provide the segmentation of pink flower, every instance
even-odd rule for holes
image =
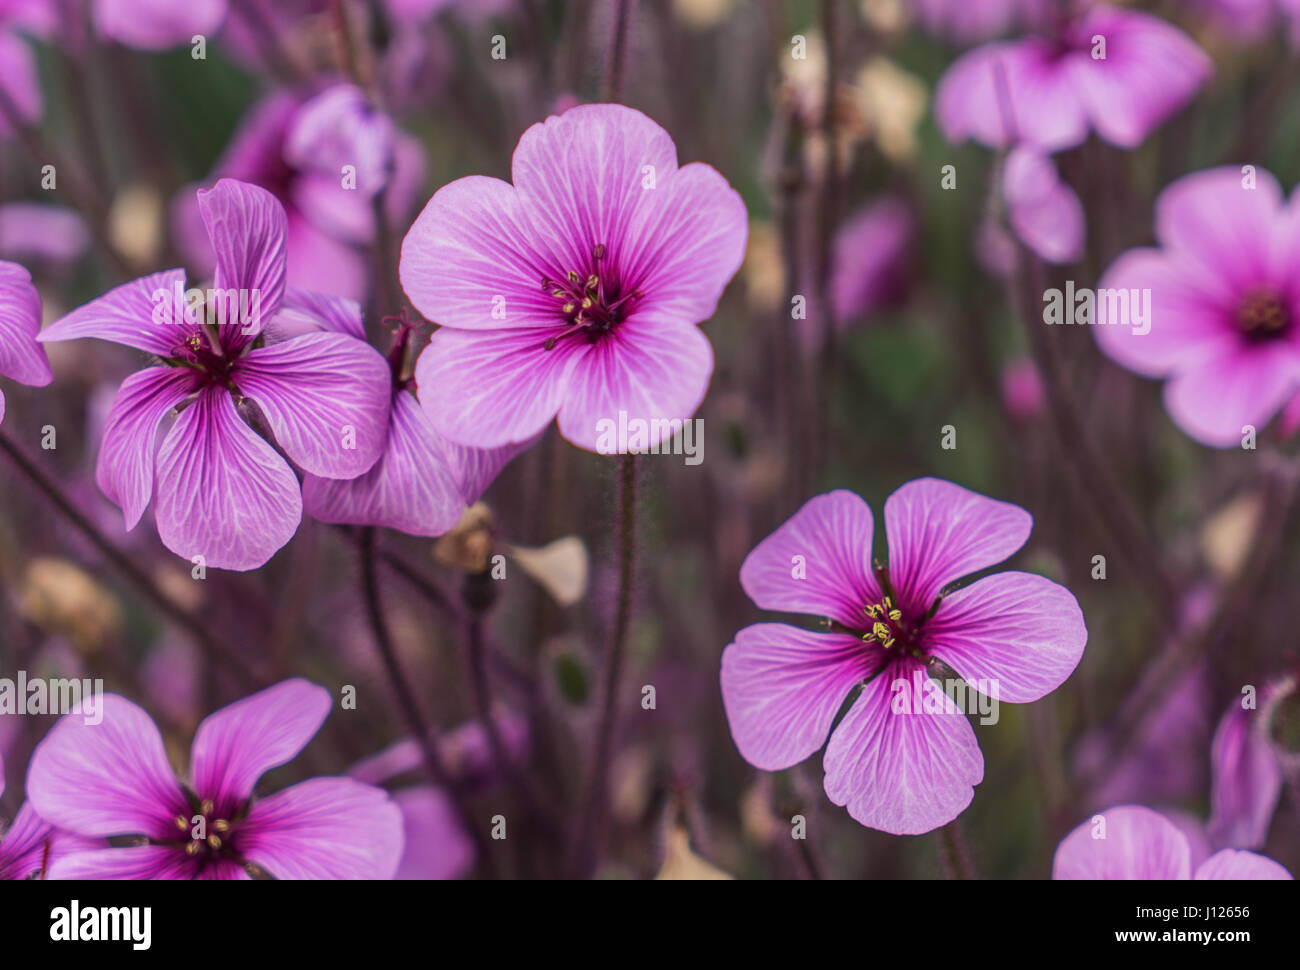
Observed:
[[[405,218],[413,205],[424,170],[424,153],[417,140],[397,131],[387,140],[374,138],[374,125],[358,124],[355,102],[335,95],[317,104],[301,125],[311,95],[279,90],[250,108],[210,175],[210,180],[229,178],[258,185],[273,194],[285,208],[287,219],[287,285],[360,300],[369,290],[367,256],[360,248],[374,239],[373,189],[388,182],[385,204],[390,223]],[[202,277],[213,268],[210,250],[193,186],[179,193],[172,206],[173,230],[185,259]],[[343,188],[341,168],[326,168],[323,164],[299,165],[309,155],[308,146],[331,145],[330,164],[341,163],[341,153],[355,153],[349,163],[357,166],[357,189]],[[361,145],[353,144],[358,131],[366,133]]]
[[[842,323],[895,301],[905,292],[909,274],[909,265],[915,229],[913,218],[905,202],[898,197],[888,196],[870,203],[849,219],[837,233],[833,246],[830,288],[836,319]]]
[[[247,570],[261,566],[292,537],[301,519],[302,497],[293,468],[245,420],[238,407],[248,398],[255,402],[282,450],[304,471],[324,477],[354,478],[372,467],[384,448],[390,390],[388,369],[381,355],[349,334],[313,332],[272,343],[262,332],[266,324],[273,335],[281,309],[288,318],[314,296],[285,288],[286,216],[280,204],[262,188],[224,179],[211,191],[199,191],[199,204],[217,259],[214,287],[228,316],[224,322],[197,323],[172,296],[184,289],[184,271],[171,269],[122,285],[49,326],[37,339],[55,341],[93,337],[141,349],[159,361],[124,381],[108,419],[95,470],[101,491],[122,508],[128,530],[138,523],[156,489],[155,516],[162,543],[178,555],[217,568]],[[164,415],[181,406],[182,411],[155,455],[155,432]]]
[[[1048,155],[1029,146],[1020,145],[1008,152],[1003,169],[1003,191],[1011,227],[1020,240],[1046,262],[1056,264],[1075,262],[1082,256],[1086,230],[1083,206],[1074,190],[1060,178]]]
[[[889,565],[872,567],[873,515],[866,502],[848,490],[817,496],[750,553],[741,568],[741,585],[758,607],[774,611],[821,615],[829,632],[812,632],[776,622],[743,628],[722,656],[721,687],[731,732],[745,760],[763,770],[780,770],[798,763],[825,745],[825,793],[861,824],[896,834],[919,834],[948,823],[965,809],[983,775],[983,759],[967,716],[944,694],[924,684],[939,661],[991,699],[1019,703],[1037,700],[1061,684],[1077,665],[1088,637],[1082,614],[1070,591],[1038,575],[1021,572],[996,573],[944,595],[955,582],[1006,559],[1025,544],[1033,518],[1017,506],[992,500],[945,481],[929,478],[904,484],[886,501],[884,514],[889,546]],[[848,697],[862,688],[841,721],[834,720]],[[905,695],[926,691],[923,710]]]
[[[1018,422],[1028,422],[1039,416],[1043,411],[1046,399],[1041,377],[1032,360],[1022,357],[1008,362],[1001,370],[1001,389],[1003,406],[1011,420]]]
[[[30,386],[41,387],[51,383],[53,376],[46,354],[37,341],[41,323],[41,300],[27,270],[17,263],[0,260],[0,375]],[[5,397],[0,391],[0,422],[5,414]]]
[[[1215,845],[1246,849],[1258,848],[1265,843],[1281,795],[1283,776],[1281,763],[1267,733],[1267,720],[1259,710],[1243,708],[1240,702],[1234,702],[1220,721],[1213,740],[1211,752],[1212,767],[1211,816],[1208,826],[1208,836]]]
[[[477,175],[456,180],[437,191],[404,239],[399,270],[404,288],[424,317],[441,325],[416,365],[420,401],[437,430],[451,441],[486,448],[527,441],[558,415],[560,432],[577,446],[596,451],[604,419],[649,422],[648,447],[660,441],[670,420],[690,418],[704,397],[713,367],[712,347],[696,325],[712,315],[723,290],[742,262],[747,234],[747,215],[740,197],[713,168],[696,162],[679,168],[671,136],[642,113],[618,104],[581,105],[526,130],[512,161],[513,184]]]
[[[977,43],[1002,34],[1013,25],[1031,24],[1040,21],[1049,0],[912,0],[917,19],[932,34],[963,44]]]
[[[972,138],[992,148],[1025,141],[1052,152],[1083,143],[1092,129],[1104,140],[1123,148],[1135,148],[1155,128],[1189,101],[1212,74],[1212,61],[1190,38],[1168,23],[1144,13],[1097,5],[1062,23],[1053,35],[989,44],[969,52],[954,63],[939,82],[934,112],[940,128],[951,142]]]
[[[1143,376],[1165,379],[1164,402],[1175,423],[1193,439],[1215,448],[1237,445],[1246,424],[1262,429],[1300,388],[1300,247],[1295,201],[1288,208],[1278,182],[1266,171],[1244,175],[1239,168],[1225,167],[1188,175],[1169,185],[1157,198],[1155,227],[1158,246],[1125,251],[1102,276],[1099,290],[1150,291],[1149,333],[1139,327],[1107,324],[1093,328],[1100,348],[1117,363]]]
[[[196,34],[210,38],[221,27],[228,10],[227,0],[93,0],[93,18],[98,35],[134,48],[154,51],[189,45]]]
[[[1171,821],[1159,813],[1138,805],[1123,805],[1106,810],[1075,828],[1058,846],[1053,863],[1052,879],[1132,880],[1212,880],[1235,879],[1262,880],[1293,879],[1287,869],[1270,859],[1250,852],[1225,849],[1212,855],[1193,869],[1191,845],[1186,835]]]
[[[384,791],[347,777],[314,778],[258,800],[251,796],[262,774],[293,759],[317,732],[332,706],[329,691],[300,679],[291,678],[210,714],[199,726],[192,745],[189,783],[180,781],[169,766],[161,734],[147,713],[120,695],[108,694],[101,698],[103,722],[92,725],[75,710],[59,720],[34,753],[28,775],[28,795],[39,814],[51,824],[86,838],[138,837],[133,845],[73,852],[53,862],[49,879],[246,879],[251,865],[278,879],[389,879],[395,874],[403,847],[401,812]]]

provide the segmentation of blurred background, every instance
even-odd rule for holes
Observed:
[[[131,276],[184,264],[203,279],[206,238],[194,227],[193,189],[225,174],[260,183],[281,197],[291,214],[291,280],[361,300],[381,352],[404,304],[391,259],[414,215],[438,187],[469,173],[507,178],[518,135],[547,115],[612,93],[665,126],[682,161],[709,162],[742,194],[751,218],[748,258],[705,328],[717,360],[703,418],[703,462],[665,454],[637,460],[640,521],[634,607],[610,780],[610,826],[593,871],[606,877],[911,878],[944,875],[938,840],[868,831],[824,797],[820,756],[779,774],[754,770],[736,753],[721,706],[718,657],[739,628],[764,618],[737,583],[744,555],[813,495],[842,486],[876,508],[904,481],[931,474],[1031,510],[1035,532],[1010,565],[1051,576],[1079,596],[1091,636],[1080,667],[1060,689],[1032,706],[1002,705],[998,724],[976,728],[987,771],[959,825],[980,877],[1046,878],[1058,840],[1097,809],[1135,801],[1199,826],[1210,816],[1211,736],[1242,688],[1297,676],[1294,589],[1300,567],[1290,467],[1296,444],[1277,428],[1261,433],[1258,450],[1212,450],[1193,443],[1168,420],[1157,384],[1123,371],[1100,354],[1087,327],[1043,328],[1042,288],[1092,285],[1120,251],[1153,241],[1152,200],[1173,178],[1227,161],[1271,170],[1288,191],[1300,178],[1300,57],[1280,24],[1245,36],[1226,27],[1213,3],[1136,3],[1180,25],[1214,58],[1215,76],[1193,101],[1132,152],[1093,139],[1055,159],[1085,209],[1088,239],[1081,260],[1024,275],[999,210],[994,152],[944,141],[931,106],[939,78],[964,49],[1020,27],[1013,21],[970,30],[934,2],[431,0],[233,0],[196,44],[96,24],[90,3],[53,4],[53,19],[0,2],[0,37],[25,51],[39,80],[40,106],[23,104],[11,75],[0,136],[0,256],[31,268],[51,321]],[[381,594],[407,679],[458,778],[457,797],[482,824],[499,813],[511,824],[507,842],[427,874],[539,877],[562,875],[593,728],[601,651],[615,614],[617,461],[574,449],[553,429],[509,466],[455,533],[433,541],[382,531]],[[57,381],[43,390],[6,383],[6,429],[155,585],[270,682],[290,674],[358,693],[356,710],[336,710],[304,757],[264,779],[267,790],[311,773],[346,771],[410,735],[375,653],[360,593],[354,531],[304,520],[295,539],[260,571],[191,578],[189,565],[164,550],[148,517],[130,534],[92,479],[105,414],[120,381],[139,364],[129,349],[82,340],[48,347]],[[156,715],[180,761],[199,718],[249,691],[220,659],[160,612],[8,465],[0,465],[0,674],[100,677]],[[355,80],[395,127],[393,175],[368,208],[342,213],[320,203],[307,166],[286,147],[296,111],[340,78]],[[0,816],[13,817],[28,756],[53,719],[0,716],[0,743],[9,781]],[[1300,869],[1300,790],[1292,769],[1261,853]],[[1300,728],[1290,698],[1278,710],[1273,736],[1295,752]],[[419,760],[399,754],[384,780],[397,789],[422,779]],[[486,700],[510,754],[503,768],[481,726]],[[611,79],[611,48],[624,16],[626,49]],[[505,582],[483,577],[495,554],[507,556]],[[793,815],[806,816],[808,839],[789,838]],[[642,686],[655,686],[655,709],[641,708]],[[57,188],[45,188],[43,164],[57,166]]]

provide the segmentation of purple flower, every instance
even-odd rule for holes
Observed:
[[[1058,846],[1053,863],[1053,879],[1121,880],[1128,879],[1163,880],[1213,880],[1236,879],[1261,880],[1293,879],[1287,869],[1270,859],[1250,852],[1225,849],[1212,855],[1193,869],[1191,843],[1179,827],[1159,813],[1138,805],[1123,805],[1108,809],[1075,828]]]
[[[927,477],[901,486],[885,503],[889,565],[872,567],[873,514],[854,492],[837,491],[815,497],[748,555],[739,574],[746,593],[761,609],[823,616],[829,632],[811,632],[784,624],[762,623],[742,629],[722,656],[721,687],[733,738],[745,759],[764,771],[788,768],[825,746],[825,793],[861,824],[896,834],[920,834],[947,823],[965,809],[983,775],[983,759],[967,716],[925,677],[941,662],[989,698],[1017,703],[1037,700],[1061,684],[1076,667],[1088,636],[1081,611],[1070,591],[1040,576],[1021,572],[999,572],[944,595],[953,583],[1008,558],[1026,542],[1033,518],[1020,507],[990,499],[947,482]],[[835,716],[858,687],[861,691],[838,724]]]
[[[279,199],[287,214],[287,285],[361,300],[369,289],[367,257],[358,247],[370,243],[376,231],[372,195],[361,189],[345,189],[340,168],[300,167],[288,159],[288,142],[292,138],[319,143],[332,138],[335,145],[348,141],[342,133],[331,134],[323,122],[340,119],[340,112],[318,109],[313,124],[298,136],[300,114],[309,103],[309,94],[278,91],[257,103],[247,114],[211,173],[210,179],[231,178],[261,186]],[[424,153],[416,139],[395,131],[390,148],[391,172],[374,170],[374,153],[370,150],[348,162],[358,166],[358,185],[373,185],[391,175],[385,202],[389,222],[405,218],[415,198],[424,173]],[[193,191],[186,191],[173,202],[172,226],[187,263],[204,275],[212,266],[202,220]]]
[[[12,103],[23,120],[30,122],[39,118],[43,111],[43,100],[36,60],[28,43],[4,20],[4,14],[0,12],[0,88]],[[12,131],[7,112],[0,112],[0,138],[9,135]]]
[[[95,477],[102,491],[123,510],[128,530],[137,524],[156,487],[155,516],[162,543],[178,555],[219,568],[245,570],[260,567],[293,536],[301,517],[302,497],[293,469],[244,419],[240,409],[246,398],[255,402],[281,449],[306,472],[325,477],[354,478],[373,466],[385,444],[390,379],[384,359],[366,343],[346,334],[313,332],[278,342],[263,341],[263,323],[314,298],[285,287],[286,218],[282,206],[262,188],[224,179],[211,191],[199,191],[199,204],[217,259],[214,287],[224,316],[211,323],[214,306],[206,305],[207,323],[195,322],[185,301],[172,298],[184,290],[184,271],[171,269],[125,284],[59,320],[38,337],[45,342],[96,336],[150,353],[158,362],[126,379],[109,414]],[[155,434],[162,417],[176,407],[183,409],[154,459]]]
[[[1196,441],[1218,448],[1238,444],[1246,424],[1262,429],[1300,388],[1300,235],[1295,232],[1297,202],[1288,207],[1278,182],[1267,172],[1224,167],[1188,175],[1169,185],[1156,200],[1155,230],[1159,246],[1125,251],[1103,275],[1098,288],[1137,295],[1149,289],[1149,328],[1119,323],[1093,327],[1100,348],[1117,363],[1143,376],[1165,379],[1164,404],[1176,424]]]
[[[292,167],[303,171],[323,173],[337,183],[345,168],[350,166],[355,175],[355,190],[371,198],[389,182],[393,171],[396,130],[391,119],[371,106],[364,92],[355,84],[336,84],[316,95],[300,107],[286,136],[283,152],[285,162]]]
[[[484,450],[449,442],[436,431],[400,373],[407,340],[414,331],[404,318],[390,360],[392,370],[391,399],[384,449],[373,466],[365,474],[346,481],[305,474],[302,487],[304,511],[319,521],[341,524],[384,526],[416,535],[437,536],[454,527],[467,507],[477,501],[506,464],[530,443]],[[316,295],[310,305],[304,304],[282,317],[281,324],[291,317],[305,332],[311,329],[343,333],[363,341],[365,337],[360,307],[352,301]]]
[[[836,235],[833,247],[830,290],[837,321],[842,323],[898,300],[907,288],[911,250],[915,229],[913,217],[902,198],[887,196],[871,203],[848,220]]]
[[[1001,395],[1003,406],[1011,420],[1018,423],[1030,422],[1042,414],[1046,401],[1046,394],[1040,374],[1032,360],[1025,356],[1006,362],[1001,371]]]
[[[15,202],[0,206],[0,257],[41,261],[51,264],[71,262],[81,257],[89,247],[89,235],[82,217],[75,211],[58,205],[32,202]]]
[[[389,879],[396,871],[403,847],[401,812],[382,790],[346,777],[312,778],[263,799],[251,797],[261,775],[293,759],[317,732],[332,706],[329,691],[300,679],[290,679],[232,704],[207,717],[199,726],[192,745],[189,783],[182,783],[169,767],[162,737],[148,713],[115,693],[101,697],[103,722],[91,725],[75,710],[61,719],[34,752],[27,780],[29,798],[39,814],[51,824],[86,838],[139,837],[136,845],[71,852],[50,866],[49,878],[244,879],[251,865],[277,879]]]
[[[1013,25],[1036,23],[1041,19],[1045,9],[1045,0],[913,0],[915,16],[930,33],[960,44],[977,43],[1002,34]]]
[[[940,128],[951,142],[972,138],[992,148],[1024,140],[1051,152],[1079,145],[1092,129],[1103,139],[1122,148],[1134,148],[1167,118],[1186,104],[1212,74],[1212,62],[1190,38],[1168,23],[1144,13],[1097,5],[1060,24],[1055,34],[986,45],[961,56],[945,73],[936,90],[935,115]]]
[[[1253,850],[1264,844],[1281,795],[1283,777],[1281,763],[1270,740],[1266,735],[1267,720],[1259,710],[1242,708],[1241,702],[1235,702],[1220,720],[1211,748],[1212,779],[1211,810],[1208,833],[1214,845]]]
[[[211,36],[220,28],[227,14],[227,0],[93,0],[93,18],[98,35],[137,49],[157,51],[190,44],[195,35]]]
[[[1010,225],[1019,239],[1046,262],[1057,264],[1077,261],[1082,256],[1086,230],[1083,206],[1074,190],[1060,178],[1048,155],[1029,146],[1020,145],[1008,152],[1003,169],[1003,189]]]
[[[618,104],[582,105],[529,128],[520,139],[512,161],[513,184],[477,175],[456,180],[437,191],[403,240],[400,269],[403,286],[423,316],[441,325],[416,365],[420,400],[438,431],[454,442],[486,448],[527,441],[558,415],[561,434],[583,449],[597,450],[603,419],[648,422],[647,447],[670,435],[670,421],[689,418],[703,399],[713,367],[712,347],[696,325],[712,315],[723,290],[742,262],[747,234],[746,210],[739,196],[713,168],[698,162],[678,168],[674,143],[668,133],[642,113]]]
[[[46,386],[52,381],[53,375],[44,350],[37,341],[41,323],[41,300],[27,270],[19,264],[0,260],[0,375],[30,386]],[[0,390],[0,422],[5,415],[5,397]]]

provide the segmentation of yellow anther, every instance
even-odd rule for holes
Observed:
[[[196,841],[191,841],[186,846],[186,853],[189,855],[196,855],[200,850],[200,843]]]
[[[230,823],[226,820],[220,819],[213,822],[213,828],[218,832],[227,832],[230,827]]]
[[[211,814],[214,809],[214,805],[213,801],[209,799],[205,799],[201,804],[201,814],[206,815],[204,816]]]
[[[593,290],[597,288],[599,282],[598,278],[594,273],[587,278],[586,285],[586,289]]]
[[[577,283],[580,279],[577,273],[571,270],[568,274],[568,279],[573,283]]]
[[[595,304],[591,297],[585,297],[582,302],[583,309],[589,309]]]
[[[185,830],[188,826],[187,820],[182,816],[178,816],[174,819],[179,830]]]
[[[573,312],[577,306],[573,303],[569,302],[563,305],[563,312],[567,314]]]
[[[892,642],[892,632],[888,626],[883,622],[878,621],[873,625],[872,632],[874,637],[879,641],[883,643],[887,641]]]
[[[218,835],[210,835],[207,840],[208,844],[215,850],[219,850],[222,845],[222,841]]]
[[[869,618],[878,620],[882,614],[882,609],[877,603],[864,607],[864,611]]]
[[[896,622],[901,621],[902,615],[901,610],[896,608],[889,611],[888,615],[891,620]]]

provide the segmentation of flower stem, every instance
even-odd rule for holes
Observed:
[[[958,818],[936,831],[941,864],[948,878],[958,880],[972,880],[977,878],[970,852],[961,829]]]
[[[602,845],[606,818],[606,787],[616,725],[618,690],[625,658],[625,649],[630,620],[635,558],[636,492],[636,469],[634,456],[626,453],[622,458],[620,482],[620,544],[619,581],[615,620],[605,654],[600,710],[589,767],[589,779],[585,799],[570,846],[569,856],[577,877],[589,876]]]
[[[625,64],[628,28],[631,11],[631,0],[612,0],[614,8],[614,16],[605,68],[603,99],[608,102],[617,102],[621,99]]]
[[[432,782],[451,797],[461,817],[461,822],[476,844],[479,858],[485,869],[492,869],[491,845],[462,799],[459,784],[447,767],[442,757],[433,728],[427,724],[401,664],[385,618],[378,583],[374,527],[365,527],[359,536],[362,591],[375,645],[408,729],[420,747],[427,772]]]
[[[217,639],[196,616],[179,604],[154,583],[152,579],[94,525],[63,493],[58,484],[39,468],[7,434],[0,430],[0,449],[6,453],[15,465],[46,497],[54,507],[100,551],[118,571],[169,619],[188,634],[214,664],[226,671],[245,689],[256,689],[264,680],[246,661]]]

